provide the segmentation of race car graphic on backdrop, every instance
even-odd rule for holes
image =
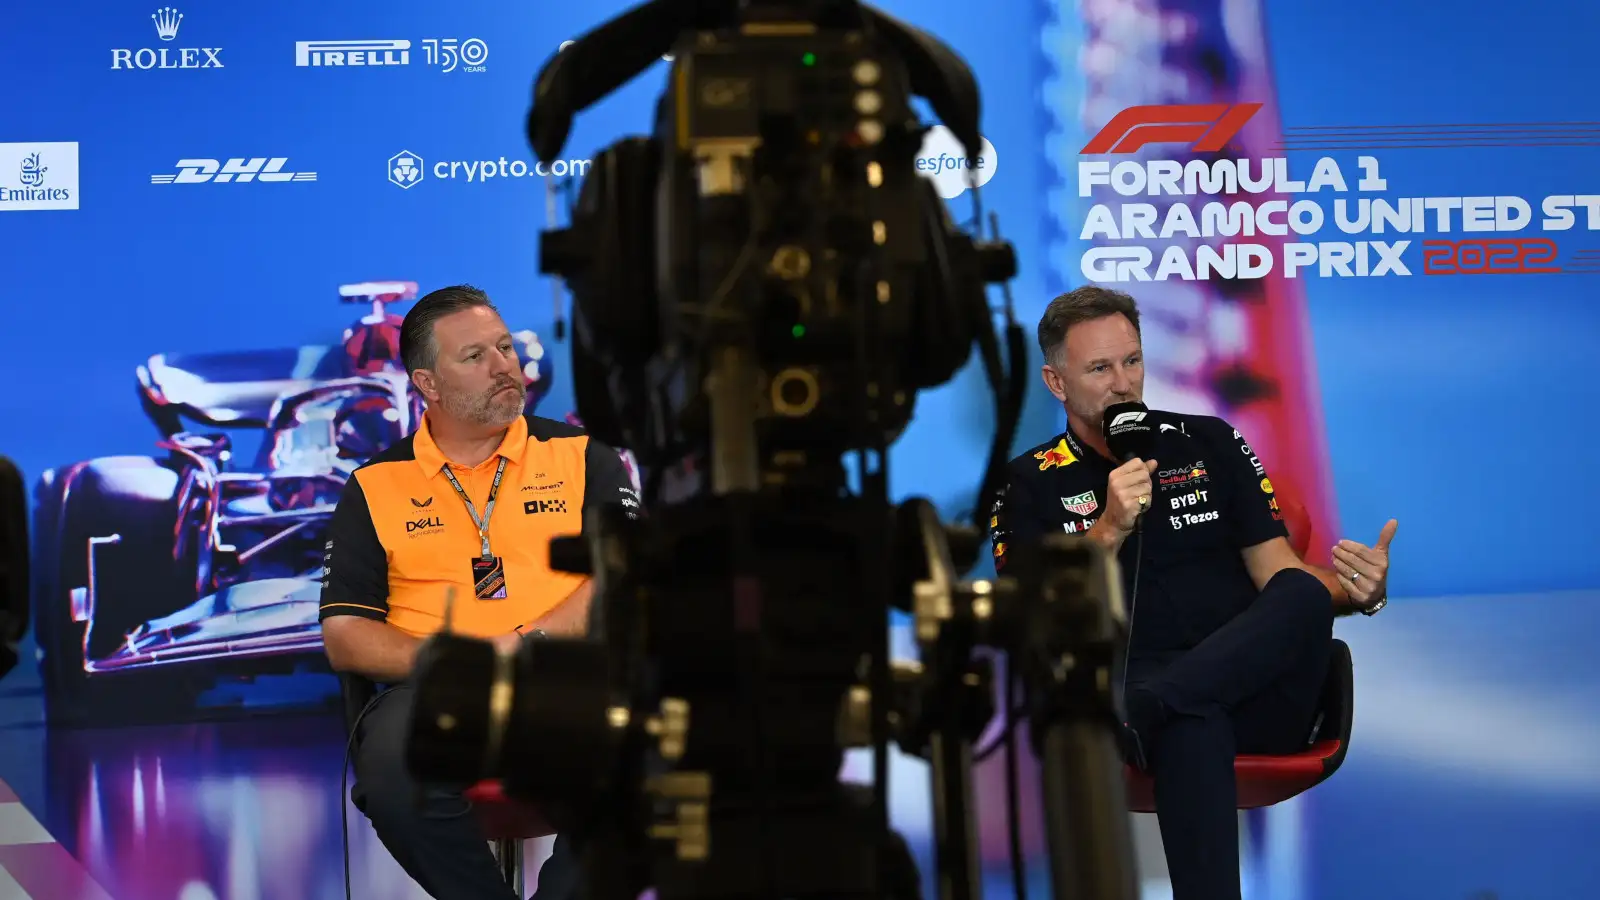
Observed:
[[[106,721],[127,690],[137,690],[141,709],[164,703],[180,715],[190,711],[203,692],[221,680],[325,670],[317,612],[326,529],[344,484],[357,466],[416,428],[424,408],[400,362],[398,303],[416,298],[416,283],[393,281],[343,285],[339,300],[370,307],[335,344],[255,351],[159,354],[137,368],[138,399],[158,434],[152,455],[98,457],[47,470],[36,484],[35,617],[50,720]],[[528,412],[549,395],[554,367],[533,331],[513,332],[527,387]]]

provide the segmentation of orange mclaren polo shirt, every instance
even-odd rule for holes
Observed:
[[[418,431],[381,453],[351,474],[333,516],[326,546],[319,619],[348,614],[384,621],[413,636],[425,637],[442,629],[448,587],[455,586],[452,631],[488,639],[532,622],[566,599],[584,578],[549,568],[549,544],[553,537],[580,534],[602,505],[617,504],[636,517],[640,502],[618,453],[569,424],[530,415],[513,422],[494,456],[472,469],[448,462],[430,436],[426,415]],[[492,566],[486,562],[475,517],[484,517],[497,472],[504,468],[486,526]],[[457,482],[473,506],[472,513],[455,487]]]

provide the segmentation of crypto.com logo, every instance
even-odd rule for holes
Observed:
[[[388,180],[406,190],[421,182],[424,175],[424,162],[421,157],[409,151],[402,151],[388,160]]]
[[[976,184],[980,187],[986,184],[994,177],[998,163],[996,149],[986,138],[982,139],[980,151],[975,167],[970,168],[966,150],[958,139],[946,126],[938,125],[930,129],[925,136],[915,164],[917,173],[932,180],[940,197],[947,200],[956,198],[968,189],[971,175],[976,173]]]
[[[1237,104],[1151,105],[1129,107],[1116,114],[1080,151],[1084,154],[1133,154],[1150,143],[1189,143],[1191,153],[1220,152],[1261,107],[1261,103]]]

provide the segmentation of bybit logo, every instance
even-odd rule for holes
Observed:
[[[211,47],[116,48],[112,50],[112,69],[207,69],[224,67],[220,59],[221,48]],[[151,15],[158,39],[165,44],[176,41],[184,15],[172,7],[163,7]]]

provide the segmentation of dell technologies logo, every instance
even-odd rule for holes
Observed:
[[[221,48],[213,47],[163,47],[119,48],[112,50],[112,69],[207,69],[224,67],[220,59]],[[177,39],[184,15],[172,7],[163,7],[151,15],[158,39],[165,44],[170,44]]]

